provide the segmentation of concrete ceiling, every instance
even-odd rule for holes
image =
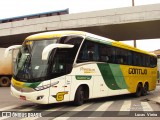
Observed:
[[[97,11],[83,13],[71,14],[55,16],[38,18],[30,19],[24,19],[24,20],[5,23],[0,23],[0,47],[7,47],[11,45],[22,44],[22,43],[27,36],[37,33],[42,32],[60,30],[65,30],[63,29],[72,30],[79,30],[88,32],[115,40],[120,41],[128,40],[132,40],[151,39],[160,38],[160,4],[155,4],[151,5],[139,6],[132,7],[120,8],[112,9]]]
[[[72,30],[79,30],[88,32],[102,36],[110,38],[114,40],[120,41],[129,40],[134,40],[134,39],[138,40],[143,39],[149,39],[160,38],[160,27],[159,29],[160,24],[160,20],[156,20],[158,21],[139,22],[134,23],[120,24],[97,26],[86,27],[78,28],[72,28]],[[35,33],[26,33],[24,34],[20,34],[16,35],[6,36],[0,37],[0,47],[7,47],[11,45],[22,44],[22,43],[26,37],[30,35],[35,34]],[[41,31],[44,32],[46,31]],[[39,32],[35,32],[37,33]]]

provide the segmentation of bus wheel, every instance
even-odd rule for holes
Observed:
[[[146,82],[142,90],[142,94],[143,96],[147,95],[148,88],[148,84]]]
[[[143,90],[142,84],[139,83],[137,86],[136,92],[135,95],[136,97],[140,97],[142,94],[142,88]]]
[[[7,77],[1,77],[0,80],[0,86],[3,87],[9,87],[10,85],[10,79]]]
[[[83,88],[81,85],[77,90],[75,95],[74,104],[78,106],[82,105],[84,102],[85,97],[84,94],[85,96]]]

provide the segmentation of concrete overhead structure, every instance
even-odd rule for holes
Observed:
[[[106,37],[116,40],[124,40],[143,39],[147,39],[160,38],[160,4],[155,4],[151,5],[137,6],[132,7],[120,8],[103,10],[99,11],[87,12],[83,13],[71,14],[62,15],[46,17],[31,19],[24,19],[24,20],[5,23],[0,23],[0,47],[7,47],[10,45],[21,44],[25,38],[29,35],[36,33],[48,31],[63,30],[78,30],[90,32],[94,34],[95,34]]]

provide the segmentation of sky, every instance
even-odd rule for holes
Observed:
[[[69,13],[72,14],[84,12],[101,10],[108,9],[118,8],[125,7],[131,7],[132,5],[132,0],[0,0],[0,19],[2,19],[20,16],[33,14],[46,12],[60,10],[64,9],[69,8]],[[138,40],[137,43],[137,48],[144,49],[142,50],[152,51],[158,49],[160,49],[160,38],[153,40]],[[135,6],[153,4],[160,3],[160,0],[134,0],[135,4]],[[133,46],[133,42],[131,41],[126,41],[125,43]]]

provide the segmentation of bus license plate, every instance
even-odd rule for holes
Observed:
[[[21,101],[22,100],[26,100],[26,97],[24,96],[20,96]]]

